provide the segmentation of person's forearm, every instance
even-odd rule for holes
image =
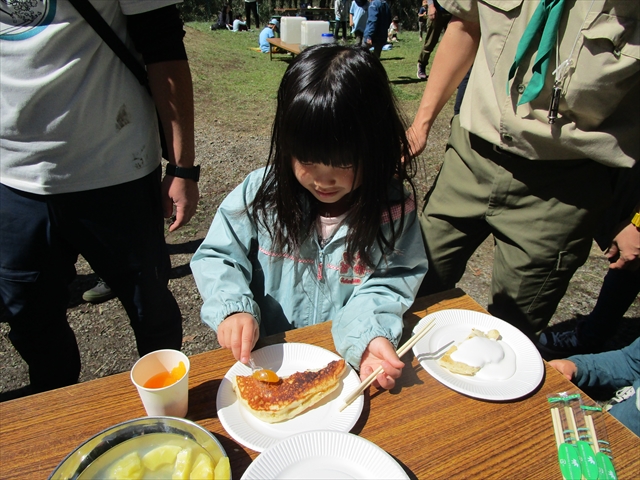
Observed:
[[[473,63],[480,39],[480,29],[478,23],[464,21],[453,17],[449,24],[437,50],[421,102],[412,126],[415,134],[427,136],[434,121]]]
[[[188,168],[193,166],[195,158],[194,139],[194,105],[192,80],[189,65],[186,60],[178,60],[148,64],[147,68],[150,88],[162,123],[168,149],[170,163],[174,163],[178,166]]]

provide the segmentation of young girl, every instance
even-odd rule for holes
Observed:
[[[259,335],[268,335],[333,319],[332,333],[337,351],[365,377],[381,364],[384,371],[377,377],[377,386],[392,388],[404,365],[394,353],[403,328],[402,315],[410,307],[428,267],[413,196],[402,185],[413,187],[410,178],[413,166],[404,127],[391,92],[386,72],[377,58],[363,49],[333,44],[306,48],[287,68],[279,88],[270,152],[267,167],[253,172],[220,205],[207,236],[192,259],[191,267],[203,300],[202,319],[216,330],[221,347],[232,349],[235,358],[246,364]]]

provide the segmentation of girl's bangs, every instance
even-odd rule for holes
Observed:
[[[357,142],[350,124],[354,122],[351,115],[335,109],[335,103],[326,98],[313,100],[298,98],[284,113],[281,127],[286,124],[287,128],[280,128],[280,153],[286,158],[294,158],[303,163],[319,163],[334,167],[352,167],[359,163]]]

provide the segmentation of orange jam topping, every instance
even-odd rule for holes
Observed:
[[[264,382],[271,383],[275,383],[279,381],[279,377],[274,371],[266,369],[261,369],[253,372],[252,375],[254,379]]]

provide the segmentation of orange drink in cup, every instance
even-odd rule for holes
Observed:
[[[167,349],[151,352],[138,360],[131,370],[131,380],[137,389],[147,414],[151,416],[164,416],[185,417],[188,410],[188,377],[190,365],[188,357],[180,351]]]

